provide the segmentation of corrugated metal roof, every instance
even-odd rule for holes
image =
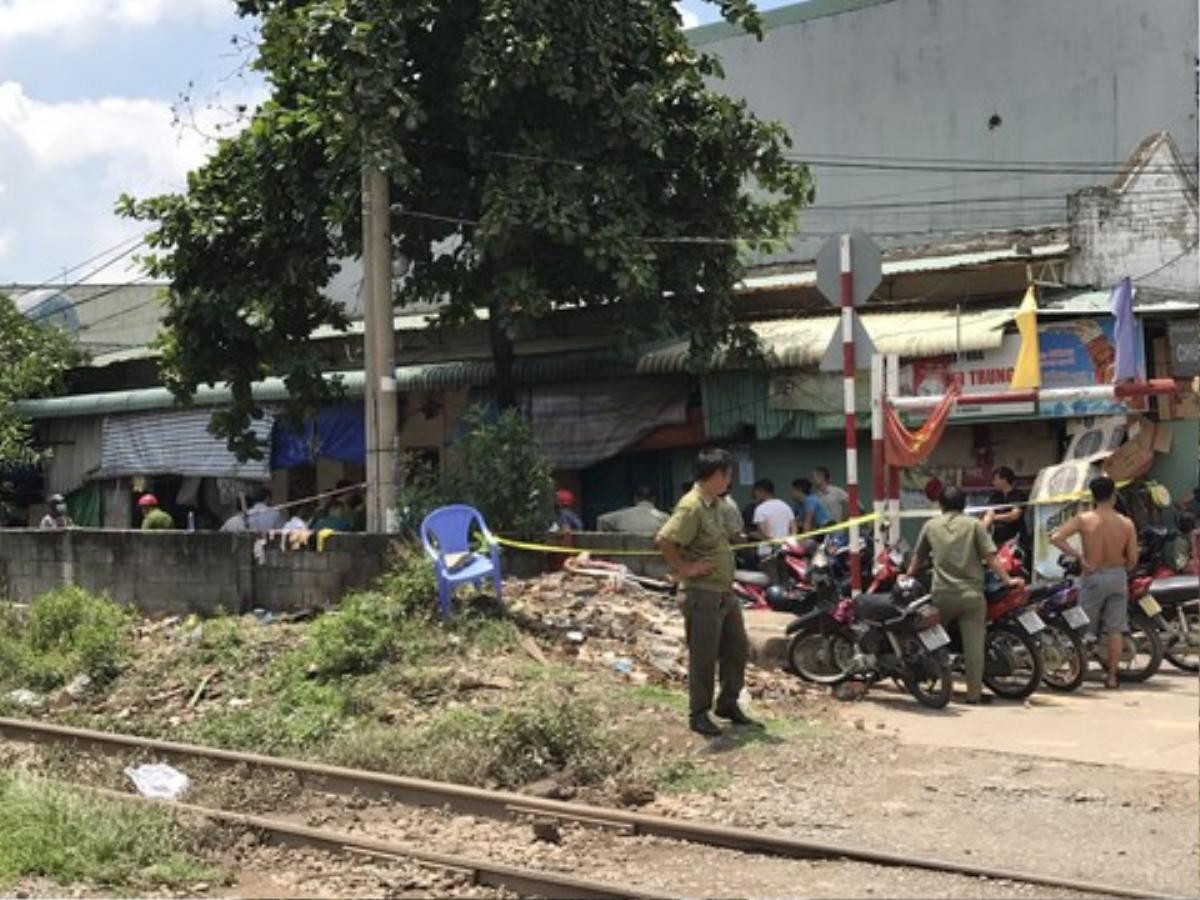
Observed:
[[[1042,303],[1039,313],[1066,315],[1110,315],[1110,290],[1093,290],[1057,297]],[[1149,289],[1135,288],[1134,299],[1134,312],[1140,314],[1189,314],[1200,310],[1200,293],[1174,295],[1166,294]]]
[[[13,407],[19,414],[31,419],[47,419],[168,409],[176,406],[175,398],[165,387],[77,395],[16,402]],[[577,353],[573,354],[517,359],[513,373],[518,382],[530,383],[577,378],[591,378],[628,373],[630,367],[608,354]],[[449,389],[487,385],[494,379],[494,367],[490,361],[479,360],[402,366],[395,370],[398,391]],[[288,400],[289,392],[282,378],[272,377],[253,383],[253,398],[260,403],[280,403]],[[227,385],[199,387],[191,403],[196,406],[213,406],[228,403],[233,396]],[[347,396],[363,396],[365,380],[362,370],[325,373],[326,380],[340,379]]]
[[[1069,243],[1055,242],[1029,248],[1008,247],[947,255],[915,257],[907,259],[886,260],[881,264],[884,277],[898,275],[945,271],[1000,262],[1018,262],[1064,255],[1069,251]],[[817,282],[816,270],[807,268],[767,275],[752,275],[737,285],[735,290],[743,292],[782,290],[815,287]]]
[[[861,316],[862,322],[879,352],[909,357],[928,357],[963,351],[991,349],[1001,345],[1005,323],[1011,321],[1014,309],[963,312],[960,317],[952,310],[909,312],[869,313]],[[753,329],[763,343],[772,366],[778,368],[801,368],[815,365],[820,361],[840,322],[838,314],[799,319],[775,320],[754,323]],[[638,372],[658,374],[683,371],[687,367],[688,345],[687,341],[680,341],[644,355],[638,363]]]

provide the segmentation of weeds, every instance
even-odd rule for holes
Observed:
[[[728,787],[732,780],[728,773],[713,770],[699,765],[692,759],[686,757],[670,761],[653,772],[653,780],[660,789],[667,793],[711,793]]]
[[[165,810],[134,807],[74,793],[44,781],[0,774],[0,866],[0,887],[23,877],[42,876],[64,885],[87,881],[107,886],[139,888],[188,884],[201,880],[214,881],[223,876],[190,854],[184,831]]]
[[[627,687],[628,698],[639,705],[649,706],[674,711],[686,711],[688,705],[687,696],[683,691],[653,684],[644,684]]]
[[[517,708],[489,712],[465,708],[449,710],[418,731],[390,727],[372,726],[343,734],[328,753],[332,762],[417,777],[512,789],[552,774],[567,771],[578,784],[596,783],[627,768],[630,759],[613,737],[602,730],[598,715],[584,702],[547,691],[538,692]]]
[[[34,600],[23,624],[11,615],[4,620],[0,634],[0,680],[44,691],[59,687],[77,674],[87,674],[96,684],[106,684],[120,672],[126,654],[128,632],[133,619],[132,613],[104,597],[95,595],[77,587],[69,586],[41,595]]]

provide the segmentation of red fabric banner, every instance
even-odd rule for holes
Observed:
[[[885,457],[887,465],[908,468],[920,464],[932,453],[942,436],[950,413],[962,392],[960,386],[956,384],[950,388],[925,422],[916,431],[910,431],[903,425],[898,414],[890,404],[885,405]]]

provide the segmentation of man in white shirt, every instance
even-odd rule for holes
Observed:
[[[845,490],[831,483],[830,469],[820,465],[812,470],[813,495],[822,503],[833,522],[842,522],[847,520],[847,509],[849,497]]]
[[[769,479],[760,479],[754,484],[753,495],[757,504],[754,511],[753,521],[756,531],[763,537],[776,540],[785,538],[795,531],[795,518],[791,506],[774,496],[774,483]],[[758,549],[759,558],[767,557],[777,545],[771,544],[761,544]]]

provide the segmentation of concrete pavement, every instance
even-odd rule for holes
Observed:
[[[914,745],[964,748],[1024,754],[1081,762],[1200,776],[1200,678],[1177,670],[1165,663],[1158,674],[1142,684],[1125,684],[1116,692],[1105,691],[1095,666],[1088,681],[1077,691],[1066,695],[1043,689],[1025,702],[996,701],[988,706],[972,707],[954,701],[944,710],[928,710],[889,684],[874,685],[863,700],[838,707],[848,723],[861,718],[868,729],[883,728],[896,732],[902,742]],[[761,666],[780,667],[786,658],[786,641],[782,632],[792,617],[778,613],[746,612],[752,659]],[[956,689],[956,700],[961,700],[961,682]]]
[[[1200,743],[1198,739],[1200,696],[1198,677],[1166,667],[1143,684],[1124,685],[1116,692],[1103,690],[1098,671],[1078,690],[1067,695],[1041,690],[1024,703],[997,701],[988,706],[968,706],[956,701],[942,711],[920,708],[910,696],[883,686],[876,686],[862,702],[849,705],[842,711],[846,718],[860,718],[896,730],[902,742],[916,745],[945,746],[1025,754],[1073,761],[1200,776]]]

